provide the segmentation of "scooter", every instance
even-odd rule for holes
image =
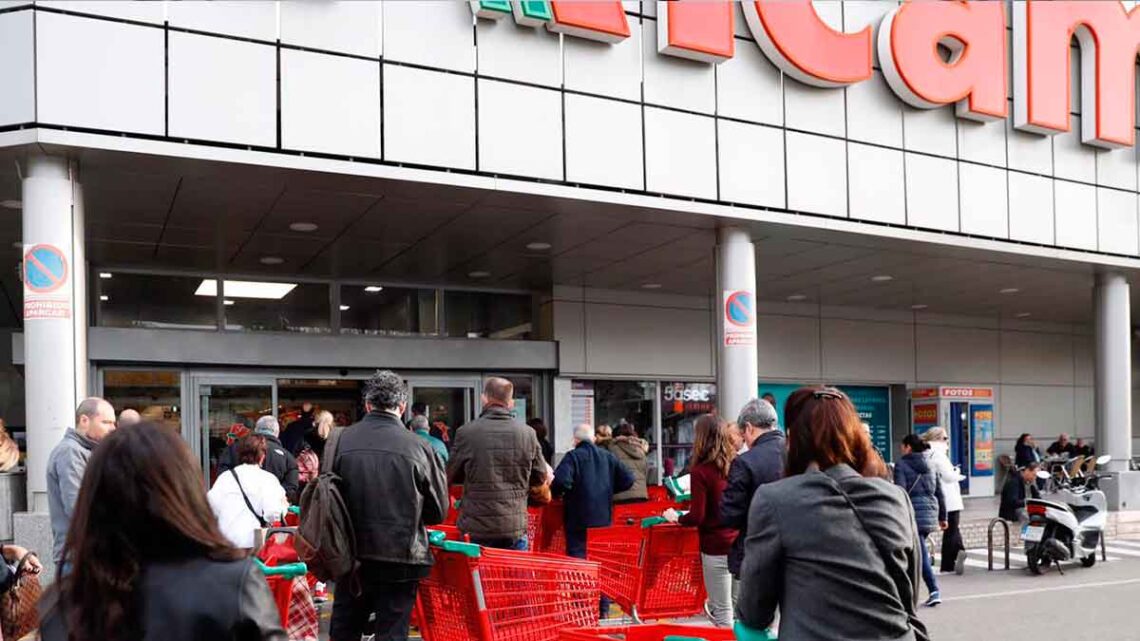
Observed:
[[[1099,489],[1099,481],[1112,477],[1094,474],[1072,478],[1065,474],[1059,480],[1046,471],[1038,471],[1038,479],[1051,480],[1056,489],[1045,498],[1027,498],[1026,505],[1029,521],[1023,528],[1022,535],[1028,567],[1033,575],[1040,575],[1055,564],[1062,575],[1061,563],[1078,559],[1085,568],[1095,566],[1097,550],[1100,546],[1107,519],[1107,502],[1104,492]],[[1099,467],[1111,461],[1111,456],[1103,455],[1096,460]]]

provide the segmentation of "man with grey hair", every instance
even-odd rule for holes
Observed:
[[[363,396],[367,415],[351,427],[335,429],[326,445],[327,469],[340,478],[338,484],[355,536],[355,553],[359,568],[354,581],[343,581],[345,588],[336,592],[329,633],[331,641],[359,641],[366,628],[379,640],[407,640],[410,615],[415,603],[419,581],[428,576],[433,560],[425,527],[441,523],[447,517],[449,496],[443,464],[428,442],[406,429],[402,421],[409,397],[402,377],[388,370],[376,372],[365,384]],[[369,619],[374,613],[376,620],[369,626]]]
[[[127,408],[120,413],[118,420],[117,427],[124,427],[141,422],[141,414],[136,410]]]
[[[734,577],[739,578],[747,529],[748,515],[754,493],[761,485],[777,481],[783,477],[786,464],[786,442],[783,433],[777,429],[778,415],[771,403],[762,399],[751,399],[741,410],[737,422],[749,449],[734,459],[730,467],[727,485],[723,493],[720,508],[721,519],[725,526],[740,530],[730,551],[728,562],[730,571]]]
[[[266,456],[262,467],[279,481],[290,503],[296,504],[299,498],[300,485],[298,464],[295,457],[287,450],[279,439],[280,425],[277,419],[270,414],[257,419],[253,433],[265,437],[267,448]],[[238,465],[238,443],[234,442],[226,449],[219,459],[217,467],[219,476],[226,471]]]
[[[408,427],[417,435],[428,442],[432,449],[445,465],[449,459],[449,453],[445,443],[441,440],[431,434],[428,418],[424,415],[414,415]]]
[[[61,555],[74,508],[90,455],[96,444],[117,428],[114,408],[104,399],[92,397],[82,401],[76,409],[75,427],[67,429],[62,439],[50,453],[47,465],[47,489],[50,519],[53,536],[53,558],[57,564],[62,562]]]

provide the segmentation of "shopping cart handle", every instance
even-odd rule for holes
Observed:
[[[772,632],[771,628],[760,629],[749,627],[741,621],[737,620],[734,625],[734,635],[738,641],[777,641],[778,638],[776,634]]]
[[[301,510],[299,506],[291,506],[288,508],[288,512],[295,515],[299,516],[301,512]]]
[[[469,557],[476,558],[481,557],[481,550],[479,545],[460,541],[448,540],[444,532],[436,530],[428,530],[428,534],[429,544],[450,552],[455,552]]]
[[[439,546],[446,540],[446,533],[436,530],[431,530],[427,530],[428,535],[429,543],[434,545]]]
[[[294,578],[306,575],[308,571],[306,563],[301,562],[293,563],[276,566],[268,566],[259,559],[254,559],[265,576],[278,576],[286,578]]]

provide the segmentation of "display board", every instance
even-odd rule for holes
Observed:
[[[886,461],[890,462],[893,456],[891,414],[890,409],[890,387],[884,386],[835,385],[850,398],[862,421],[870,426],[872,442]],[[769,393],[775,402],[780,428],[784,429],[784,407],[789,396],[804,384],[784,384],[760,383],[758,392],[762,398]]]

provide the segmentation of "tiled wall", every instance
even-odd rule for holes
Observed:
[[[736,57],[716,67],[657,54],[655,3],[625,2],[633,36],[612,46],[515,26],[510,20],[474,22],[466,2],[68,2],[38,2],[34,21],[26,2],[9,1],[0,20],[0,79],[10,91],[0,107],[0,125],[32,122],[394,163],[405,163],[769,208],[1128,256],[1140,255],[1136,149],[1103,151],[1079,143],[1080,107],[1074,103],[1073,132],[1051,138],[1012,130],[1008,122],[980,124],[955,118],[952,109],[915,110],[894,97],[881,76],[845,89],[816,89],[784,77],[762,56],[738,14]],[[894,1],[817,2],[818,13],[833,26],[854,30],[875,23]]]

